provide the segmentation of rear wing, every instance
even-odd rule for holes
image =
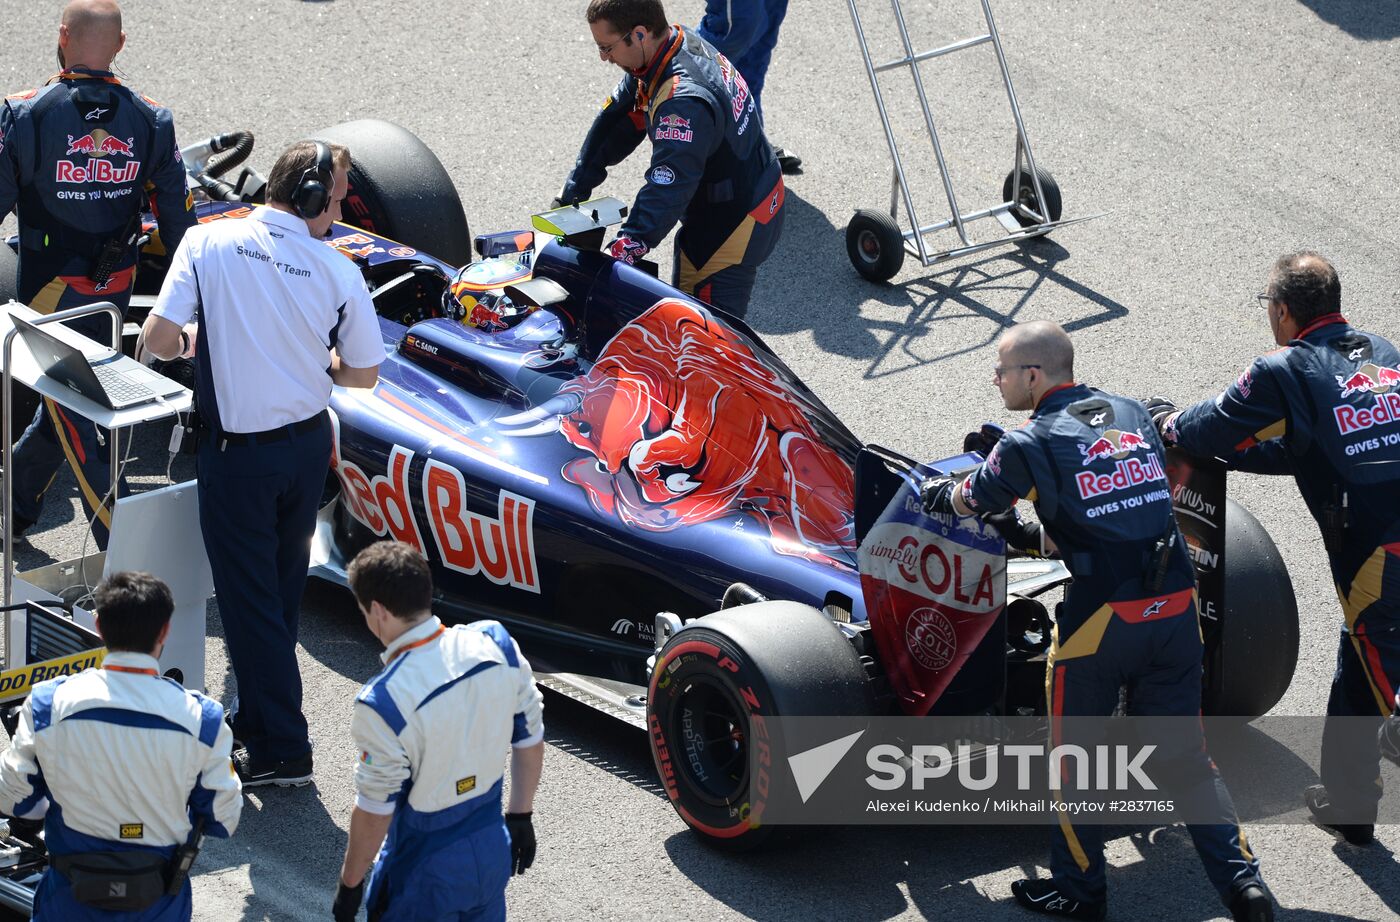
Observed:
[[[9,707],[24,701],[36,683],[100,666],[107,652],[99,635],[75,623],[60,610],[30,601],[0,608],[5,620],[5,648],[0,659],[0,707]]]

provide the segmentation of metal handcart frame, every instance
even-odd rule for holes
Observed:
[[[915,52],[900,0],[890,0],[905,55],[880,65],[872,58],[856,0],[847,0],[852,20],[891,154],[893,170],[890,212],[859,209],[846,229],[848,255],[858,272],[873,281],[886,281],[899,271],[906,254],[918,257],[923,266],[1044,235],[1057,228],[1101,215],[1090,215],[1062,220],[1060,188],[1048,171],[1038,167],[1027,133],[989,0],[980,0],[987,28],[986,33],[923,52]],[[1016,128],[1015,162],[1003,185],[1001,204],[968,213],[961,212],[919,68],[922,62],[984,44],[992,44]],[[919,221],[877,75],[903,67],[910,70],[952,217],[926,225]],[[969,222],[994,217],[1006,232],[997,239],[974,243],[966,233]],[[925,235],[955,228],[962,245],[939,251],[931,250]],[[907,231],[898,224],[898,208],[901,197],[911,225]]]

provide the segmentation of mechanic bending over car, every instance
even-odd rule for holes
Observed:
[[[1317,823],[1355,846],[1371,844],[1381,792],[1377,732],[1384,718],[1396,711],[1400,674],[1400,351],[1385,338],[1353,328],[1341,314],[1341,285],[1335,268],[1319,253],[1301,250],[1278,258],[1257,301],[1267,312],[1274,340],[1282,348],[1255,359],[1222,394],[1179,411],[1165,398],[1152,398],[1148,405],[1165,441],[1199,455],[1223,457],[1234,470],[1267,474],[1291,474],[1320,529],[1344,617],[1322,743],[1320,783],[1305,790],[1304,798]],[[1392,758],[1400,759],[1400,717],[1386,724]]]
[[[660,244],[679,219],[682,226],[676,238],[672,285],[738,317],[745,316],[759,266],[772,253],[782,229],[784,192],[780,167],[765,136],[754,98],[739,71],[694,32],[668,24],[661,0],[591,0],[585,14],[600,56],[626,72],[598,113],[556,204],[572,204],[588,199],[612,167],[630,155],[645,136],[652,140],[652,153],[644,184],[608,253],[630,265]]]
[[[58,32],[58,58],[62,71],[40,88],[8,97],[0,108],[0,218],[17,205],[20,241],[17,298],[42,315],[103,300],[127,309],[135,273],[143,203],[149,194],[166,250],[172,252],[196,220],[169,110],[123,86],[111,73],[114,59],[125,43],[121,12],[115,0],[74,0],[64,7]],[[41,515],[43,499],[65,457],[72,468],[99,548],[105,549],[110,525],[110,460],[104,437],[89,420],[45,399],[13,451],[13,530],[17,536],[35,524]],[[111,342],[110,317],[100,314],[69,322],[68,326],[102,343]]]
[[[192,898],[188,874],[203,835],[227,837],[236,829],[242,809],[240,785],[230,766],[231,735],[220,704],[159,674],[158,659],[169,631],[174,604],[168,586],[147,572],[118,572],[103,580],[94,593],[97,630],[109,650],[101,667],[36,684],[22,707],[17,731],[0,760],[0,813],[25,820],[43,819],[49,863],[35,892],[34,920],[60,922],[119,919],[167,922],[192,918]]]
[[[364,548],[348,566],[348,582],[370,630],[385,646],[383,671],[364,686],[354,702],[351,730],[359,756],[354,772],[356,795],[347,848],[332,911],[336,922],[354,922],[368,883],[369,920],[449,920],[490,922],[506,919],[505,889],[512,872],[522,874],[532,865],[537,850],[531,811],[543,764],[542,694],[534,685],[532,670],[503,626],[491,620],[447,628],[431,612],[433,589],[429,565],[418,550],[402,542],[383,541]],[[510,749],[510,810],[502,817],[502,790],[506,750]]]
[[[215,222],[192,229],[177,250],[143,332],[146,349],[164,360],[187,351],[190,336],[183,328],[197,316],[195,401],[199,423],[197,462],[200,521],[239,695],[232,728],[241,745],[233,755],[244,786],[307,784],[312,778],[312,759],[296,653],[298,625],[317,507],[329,469],[332,434],[327,409],[333,383],[348,387],[373,387],[385,351],[365,281],[353,263],[323,243],[347,195],[348,149],[305,140],[287,148],[272,167],[267,186],[268,202],[244,220]]]
[[[993,379],[1008,410],[1031,410],[1029,423],[1002,436],[991,448],[985,462],[960,484],[953,478],[933,478],[922,488],[926,511],[962,515],[986,514],[1011,545],[1035,551],[1057,550],[1074,578],[1057,610],[1054,638],[1047,662],[1047,694],[1054,746],[1065,742],[1059,718],[1110,716],[1118,705],[1120,685],[1127,685],[1130,714],[1199,718],[1203,651],[1195,601],[1195,572],[1175,519],[1165,472],[1164,451],[1142,402],[1090,388],[1073,380],[1073,347],[1063,328],[1045,320],[1016,325],[1000,339]],[[1158,746],[1172,777],[1162,779],[1184,814],[1219,817],[1219,822],[1188,827],[1208,876],[1237,921],[1264,922],[1273,918],[1272,904],[1226,788],[1206,750],[1199,719],[1171,722],[1176,733]],[[1011,888],[1020,905],[1041,913],[1079,919],[1104,919],[1107,893],[1102,825],[1072,825],[1063,811],[1052,838],[1051,878],[1016,881]],[[1032,500],[1043,525],[1023,523],[1007,513],[1022,498]],[[1121,487],[1112,474],[1126,462],[1149,476]],[[1087,496],[1082,486],[1086,471],[1106,486]]]
[[[704,15],[697,30],[699,36],[728,58],[744,77],[753,95],[758,116],[762,122],[762,95],[768,69],[782,23],[788,11],[788,0],[749,0],[737,4],[730,0],[706,0]],[[774,153],[784,174],[801,173],[802,158],[774,144]]]

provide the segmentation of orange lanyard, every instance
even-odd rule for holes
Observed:
[[[435,640],[445,632],[445,626],[440,626],[436,631],[429,636],[420,640],[405,645],[394,652],[386,663],[397,659],[400,655],[427,644]]]
[[[127,667],[119,665],[108,665],[104,664],[102,669],[118,672],[133,674],[141,674],[153,676],[159,676],[158,671],[154,669],[134,667]]]

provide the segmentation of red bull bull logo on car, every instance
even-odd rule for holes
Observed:
[[[1132,452],[1145,448],[1148,444],[1139,429],[1132,432],[1108,429],[1090,445],[1079,445],[1084,467],[1099,460],[1122,458]]]

